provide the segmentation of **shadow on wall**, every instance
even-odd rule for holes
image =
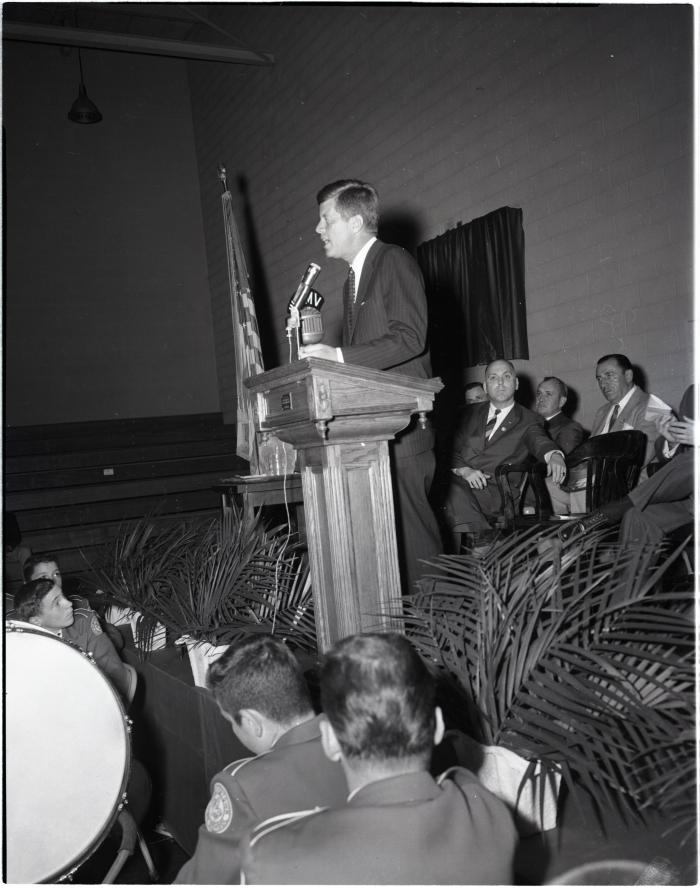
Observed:
[[[386,212],[382,211],[381,216],[378,235],[381,240],[387,243],[396,244],[403,247],[415,257],[418,244],[423,240],[423,234],[419,223],[415,215],[408,212],[396,210],[390,210]]]

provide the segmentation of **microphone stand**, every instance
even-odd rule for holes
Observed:
[[[301,322],[299,309],[295,306],[291,306],[286,331],[287,338],[289,342],[289,363],[295,360],[292,341],[292,330],[295,330],[296,360],[299,356],[300,342],[300,330]]]

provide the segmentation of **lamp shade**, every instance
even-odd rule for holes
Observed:
[[[93,124],[102,121],[102,115],[95,104],[91,101],[86,92],[84,82],[79,83],[79,94],[67,115],[69,119],[73,122],[81,124]]]

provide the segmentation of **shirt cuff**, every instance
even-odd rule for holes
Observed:
[[[544,455],[544,459],[547,465],[549,465],[551,458],[554,454],[559,454],[565,461],[565,456],[563,452],[559,450],[552,450]]]
[[[341,347],[337,347],[336,350],[337,357],[337,361],[341,363],[344,363],[344,359]]]
[[[669,440],[664,440],[662,452],[664,457],[670,459],[675,453],[679,446],[679,444],[670,445]]]

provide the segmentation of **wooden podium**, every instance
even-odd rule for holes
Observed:
[[[259,430],[270,432],[297,448],[301,475],[319,649],[323,652],[338,639],[362,631],[382,631],[401,628],[397,619],[402,612],[388,441],[409,424],[412,414],[419,413],[422,421],[432,408],[435,394],[443,387],[440,379],[422,379],[314,358],[306,358],[244,380],[247,387],[256,395]]]

